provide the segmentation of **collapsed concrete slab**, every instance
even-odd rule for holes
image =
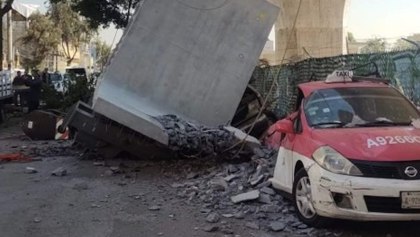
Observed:
[[[163,144],[168,144],[169,139],[162,126],[155,118],[164,115],[173,114],[189,121],[194,121],[207,126],[216,126],[229,124],[241,99],[271,28],[278,14],[278,8],[264,0],[150,0],[146,0],[141,4],[133,17],[96,88],[93,103],[93,111],[130,128]]]

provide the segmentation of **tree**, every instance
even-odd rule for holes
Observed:
[[[55,50],[57,46],[60,42],[60,31],[50,19],[46,16],[38,12],[33,14],[29,18],[29,28],[25,36],[20,39],[24,44],[21,54],[23,59],[23,63],[25,67],[35,67],[39,66],[46,57]]]
[[[96,62],[100,68],[100,69],[102,72],[104,68],[107,63],[111,53],[111,46],[110,46],[105,42],[98,39],[94,42],[95,45],[97,57],[97,61]]]
[[[387,43],[386,43],[385,39],[378,38],[374,38],[367,41],[365,46],[361,48],[361,52],[364,53],[372,53],[385,52],[386,50]]]
[[[395,43],[393,47],[394,50],[410,50],[417,49],[420,42],[420,34],[414,34],[405,38],[398,39]]]
[[[393,50],[397,50],[399,51],[411,49],[415,49],[416,47],[416,46],[410,43],[405,40],[401,39],[399,39],[394,43],[393,48]]]
[[[3,29],[3,16],[7,13],[12,9],[12,5],[14,1],[15,0],[9,0],[3,1],[5,0],[0,0],[0,25]],[[3,69],[3,62],[4,58],[3,51],[3,30],[4,29],[0,30],[0,71],[4,70]]]
[[[71,7],[82,16],[86,18],[91,28],[97,29],[99,26],[108,27],[112,22],[119,28],[124,28],[127,24],[132,11],[134,10],[136,6],[141,0],[72,0],[71,3]],[[65,2],[68,0],[49,0],[52,4],[61,2]]]
[[[347,41],[350,43],[355,43],[356,41],[356,40],[352,32],[348,32],[347,35]]]
[[[56,27],[60,29],[61,33],[61,46],[64,56],[66,57],[67,65],[70,66],[76,55],[79,52],[81,44],[89,42],[92,33],[92,29],[88,25],[77,13],[73,11],[68,2],[60,2],[50,6],[49,14]]]

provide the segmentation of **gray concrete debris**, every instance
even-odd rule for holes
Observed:
[[[245,213],[241,211],[238,212],[234,214],[234,218],[239,219],[244,219],[245,217]]]
[[[94,162],[93,165],[96,166],[105,166],[105,161],[96,161],[98,162]]]
[[[38,173],[38,172],[35,168],[31,167],[26,167],[25,172],[25,173],[30,174]]]
[[[199,175],[196,173],[190,173],[187,175],[187,179],[194,179],[198,178]]]
[[[62,167],[60,167],[58,168],[53,171],[52,170],[52,175],[55,176],[61,177],[67,175],[67,170]]]
[[[264,187],[260,189],[261,192],[267,194],[271,195],[275,195],[276,194],[274,190],[272,188],[266,187]]]
[[[266,153],[260,148],[257,147],[253,148],[253,150],[254,154],[258,156],[259,157],[265,157],[266,155]]]
[[[230,175],[224,178],[224,179],[226,182],[230,182],[235,179],[239,177],[238,176],[234,174]]]
[[[87,183],[85,182],[81,182],[83,183],[78,183],[73,186],[73,189],[78,191],[87,190],[89,189],[87,188],[89,188]]]
[[[156,117],[156,120],[162,124],[169,137],[169,149],[180,152],[188,156],[205,156],[218,154],[230,147],[235,143],[235,139],[233,133],[228,131],[222,127],[216,128],[211,128],[185,121],[174,115],[167,115]]]
[[[147,209],[153,211],[157,211],[161,209],[160,206],[154,205],[152,206],[151,206]]]
[[[239,171],[239,168],[237,166],[233,165],[228,165],[227,170],[228,173],[231,174],[235,173]]]
[[[272,204],[272,201],[270,195],[266,194],[260,194],[260,196],[258,200],[260,202],[266,204]]]
[[[246,193],[244,193],[231,197],[231,201],[236,204],[237,203],[248,201],[255,200],[259,198],[260,194],[261,193],[257,190],[254,190]]]
[[[261,175],[252,180],[250,180],[250,184],[253,186],[257,185],[259,183],[264,179],[264,175]]]
[[[121,170],[119,166],[111,166],[110,169],[112,172],[112,173],[117,174],[121,173]]]
[[[251,229],[258,230],[260,229],[260,227],[258,223],[252,222],[247,222],[245,225],[246,227]]]
[[[275,232],[283,231],[286,227],[287,226],[284,222],[276,221],[275,222],[271,222],[269,225],[270,229],[271,230]]]
[[[224,191],[228,189],[228,185],[226,181],[222,178],[221,177],[217,177],[210,181],[210,183],[211,187],[215,190],[222,191]]]
[[[206,221],[210,223],[215,223],[219,222],[220,218],[220,215],[217,213],[211,213],[206,217]]]
[[[206,226],[202,228],[204,230],[202,231],[209,232],[215,232],[219,230],[219,227],[214,225],[210,225]]]
[[[306,229],[309,227],[305,224],[301,224],[296,227],[299,229]]]
[[[280,213],[280,212],[282,208],[280,206],[276,205],[262,205],[260,208],[261,212],[270,213]]]

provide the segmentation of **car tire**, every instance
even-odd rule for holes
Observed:
[[[303,168],[296,173],[293,184],[293,201],[296,212],[299,219],[304,223],[310,226],[315,227],[325,227],[331,223],[331,219],[325,217],[319,216],[313,206],[312,201],[312,196],[309,177],[305,169]]]

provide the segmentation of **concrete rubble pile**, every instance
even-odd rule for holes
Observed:
[[[223,126],[216,128],[212,128],[185,121],[174,115],[166,115],[164,116],[160,116],[156,118],[163,126],[169,138],[169,143],[168,147],[172,150],[177,151],[186,156],[194,156],[198,157],[216,155],[221,153],[233,145],[236,140],[232,133],[223,128]]]
[[[218,231],[226,234],[230,234],[229,219],[244,219],[245,227],[250,229],[271,232],[280,232],[299,234],[311,236],[338,236],[337,234],[323,230],[317,230],[301,223],[295,215],[292,203],[286,200],[272,189],[269,179],[272,175],[275,166],[276,154],[274,151],[267,149],[259,149],[252,158],[252,162],[247,162],[239,164],[222,164],[218,167],[210,167],[207,174],[202,174],[191,172],[185,175],[188,181],[170,184],[172,188],[176,189],[177,197],[185,199],[187,203],[192,203],[202,206],[201,211],[208,224],[203,229],[203,231],[212,232]]]

